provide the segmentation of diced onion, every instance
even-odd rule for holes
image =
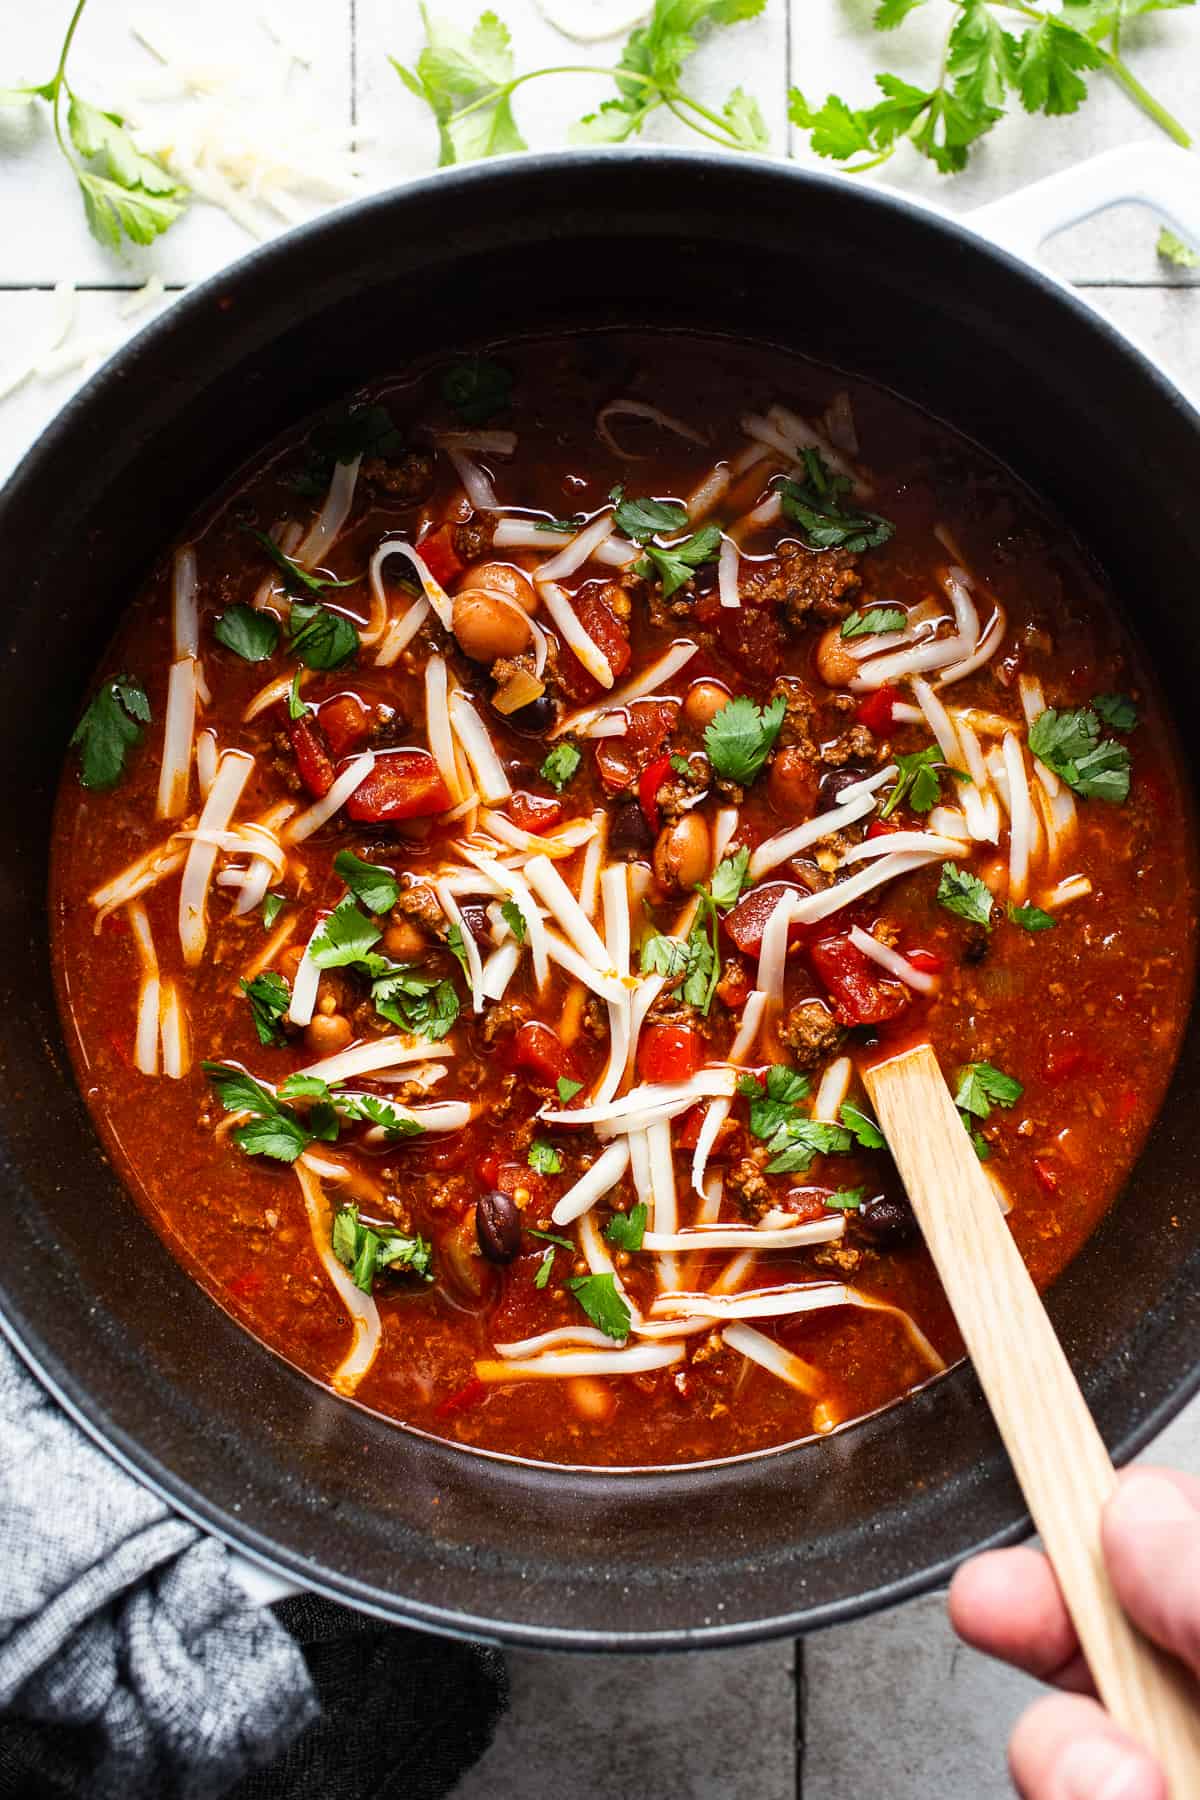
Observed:
[[[163,746],[155,817],[163,819],[180,817],[187,813],[197,696],[196,679],[198,664],[192,656],[173,662],[169,675]]]
[[[375,763],[374,753],[368,751],[357,756],[336,779],[326,795],[290,822],[284,835],[288,843],[298,843],[308,838],[339,810],[372,771]]]
[[[449,698],[449,714],[451,725],[468,758],[480,796],[491,806],[510,798],[512,789],[484,724],[462,690],[456,690]]]
[[[196,553],[193,545],[187,544],[177,550],[174,557],[172,582],[174,653],[175,661],[199,658],[199,623],[197,598],[198,578]]]
[[[736,610],[741,605],[738,581],[739,553],[737,545],[732,538],[727,536],[722,539],[718,560],[718,584],[719,600],[722,607]]]
[[[856,925],[851,927],[849,934],[850,941],[864,954],[893,976],[916,991],[927,994],[937,991],[938,982],[932,974],[917,970],[907,959]]]
[[[737,1322],[724,1327],[722,1339],[730,1348],[770,1371],[789,1385],[811,1398],[817,1399],[825,1386],[819,1370],[752,1327]]]
[[[766,872],[798,854],[805,849],[873,812],[876,802],[872,794],[860,791],[855,797],[795,827],[790,828],[767,839],[753,851],[748,867],[749,879],[757,883]]]
[[[561,633],[566,643],[588,673],[606,689],[611,689],[614,678],[611,667],[599,647],[583,628],[576,615],[572,599],[554,580],[539,579],[539,592],[555,625]]]
[[[202,957],[207,937],[207,897],[217,855],[216,847],[197,838],[190,844],[182,876],[178,911],[179,931],[184,959],[189,966],[195,966]],[[229,824],[254,765],[253,757],[243,752],[230,750],[222,756],[216,777],[201,812],[197,829],[201,834],[223,831]]]
[[[608,1146],[585,1173],[556,1202],[551,1216],[554,1225],[565,1226],[585,1214],[620,1182],[629,1166],[630,1154],[628,1139],[619,1139]]]
[[[292,1165],[303,1194],[314,1248],[324,1270],[350,1317],[353,1331],[352,1347],[329,1379],[336,1391],[346,1396],[350,1396],[372,1365],[380,1347],[382,1332],[376,1301],[356,1287],[349,1273],[333,1254],[331,1246],[331,1211],[317,1176],[299,1159]]]
[[[308,571],[322,561],[328,553],[345,523],[351,509],[361,460],[360,455],[349,462],[336,462],[327,496],[319,514],[295,552],[295,562]]]

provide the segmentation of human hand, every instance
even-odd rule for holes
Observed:
[[[952,1626],[967,1643],[1053,1684],[1065,1692],[1038,1701],[1018,1721],[1009,1744],[1009,1771],[1022,1800],[1168,1800],[1167,1782],[1154,1759],[1110,1719],[1098,1701],[1049,1562],[1041,1553],[1025,1547],[986,1553],[965,1564],[953,1579],[949,1603]],[[1134,1624],[1200,1676],[1200,1480],[1167,1470],[1138,1468],[1125,1473],[1102,1518],[1102,1549],[1117,1597]]]

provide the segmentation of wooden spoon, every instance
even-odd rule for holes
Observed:
[[[1099,1694],[1113,1719],[1159,1758],[1175,1800],[1200,1796],[1200,1695],[1187,1671],[1136,1631],[1116,1600],[1102,1559],[1100,1536],[1101,1511],[1115,1488],[1115,1470],[955,1107],[931,1047],[924,1043],[863,1070],[864,1080],[967,1348],[1053,1568]]]

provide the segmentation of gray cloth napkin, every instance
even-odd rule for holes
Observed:
[[[506,1676],[501,1657],[476,1646],[441,1641],[382,1625],[308,1595],[271,1610],[251,1605],[228,1571],[228,1552],[132,1479],[78,1430],[0,1338],[0,1800],[331,1800],[360,1800],[394,1794],[408,1800],[435,1800],[483,1752],[506,1700]]]

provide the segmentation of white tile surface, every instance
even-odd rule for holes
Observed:
[[[459,1786],[461,1800],[494,1794],[580,1800],[602,1789],[610,1799],[793,1800],[798,1794],[793,1645],[675,1658],[512,1657],[514,1707],[482,1763]],[[999,1800],[1008,1793],[1003,1741],[1034,1685],[954,1645],[938,1595],[813,1639],[804,1646],[804,1800]],[[156,0],[155,6],[94,8],[79,34],[78,83],[91,100],[154,114],[142,95],[157,66],[125,29],[140,14],[181,64],[238,66],[244,81],[312,119],[314,132],[358,134],[365,190],[429,169],[437,151],[432,123],[386,62],[413,60],[422,40],[413,0],[288,0],[273,13],[311,66],[285,59],[262,29],[260,9],[231,0]],[[248,248],[252,240],[218,209],[200,205],[153,250],[112,258],[86,236],[73,183],[52,146],[44,115],[0,112],[0,376],[43,339],[56,312],[50,284],[67,277],[90,289],[135,288],[153,267],[172,285],[205,275]],[[790,0],[770,0],[766,17],[722,35],[696,57],[690,76],[699,99],[719,105],[738,81],[760,100],[777,153],[787,150],[786,93],[789,74],[814,99],[832,89],[864,104],[876,67],[919,80],[929,70],[944,9],[926,8],[887,38],[866,28],[875,0]],[[1154,256],[1155,221],[1137,208],[1119,208],[1061,235],[1047,250],[1052,267],[1089,287],[1089,297],[1157,356],[1176,380],[1200,397],[1200,278],[1168,271]],[[1093,97],[1077,117],[1060,121],[1008,119],[980,146],[969,174],[948,182],[905,150],[883,172],[888,182],[961,212],[1097,150],[1151,135],[1151,128],[1109,82],[1093,76]],[[1184,10],[1136,23],[1127,39],[1140,75],[1167,104],[1200,128],[1200,32]],[[516,99],[519,125],[534,148],[562,144],[571,122],[612,90],[603,77],[583,75],[529,84]],[[32,378],[0,404],[0,481],[88,371],[81,367],[47,380]],[[620,39],[564,43],[532,0],[504,0],[499,9],[513,29],[519,68],[559,62],[611,63]],[[3,79],[43,79],[53,65],[63,6],[11,7],[5,17]],[[144,322],[119,318],[123,292],[81,292],[78,334],[95,346]],[[1194,1405],[1153,1448],[1150,1454],[1200,1474],[1200,1404]],[[470,23],[485,0],[435,0],[435,11]],[[660,115],[652,132],[661,141],[688,141],[678,122]],[[601,22],[626,13],[625,0],[588,0]]]

